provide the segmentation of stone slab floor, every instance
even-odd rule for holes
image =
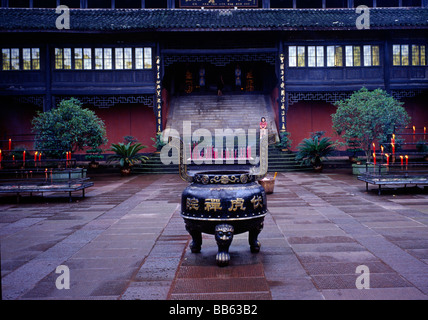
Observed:
[[[246,234],[235,236],[231,248],[231,262],[228,267],[218,268],[215,263],[216,244],[213,236],[203,235],[202,253],[192,254],[188,248],[190,237],[179,214],[181,192],[187,185],[176,175],[138,175],[127,177],[116,175],[93,175],[95,186],[87,190],[84,200],[76,193],[73,202],[69,203],[66,194],[24,196],[18,206],[15,196],[0,196],[1,279],[2,299],[54,299],[199,300],[203,299],[226,300],[247,300],[398,299],[428,299],[428,192],[422,189],[386,190],[379,197],[376,190],[366,192],[364,184],[350,174],[336,172],[317,174],[310,172],[278,174],[274,193],[268,196],[268,213],[263,230],[259,237],[262,244],[260,254],[251,254],[247,243]],[[66,266],[69,271],[69,289],[57,289],[65,284],[61,271],[56,272],[57,266]],[[368,273],[355,273],[358,266],[365,266]],[[357,284],[362,284],[370,288],[359,290]]]

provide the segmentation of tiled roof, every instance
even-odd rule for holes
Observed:
[[[197,31],[220,30],[280,30],[315,29],[319,30],[334,29],[340,30],[356,29],[356,20],[360,15],[353,9],[248,9],[224,10],[214,9],[206,10],[194,9],[188,10],[182,9],[70,9],[70,31],[153,31],[173,31],[188,30]],[[57,31],[55,23],[59,16],[54,9],[24,9],[0,8],[0,30],[7,31]],[[428,8],[375,8],[370,10],[370,29],[428,28]]]

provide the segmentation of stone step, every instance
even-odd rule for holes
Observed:
[[[226,95],[219,97],[212,95],[194,95],[174,97],[171,100],[171,106],[166,128],[172,128],[181,133],[183,129],[183,121],[191,121],[192,131],[201,128],[207,129],[214,133],[215,128],[224,129],[228,128],[233,129],[240,128],[246,130],[249,128],[258,128],[259,123],[262,116],[266,117],[270,130],[277,133],[277,129],[275,124],[273,111],[268,96],[260,94],[253,94],[251,95]]]

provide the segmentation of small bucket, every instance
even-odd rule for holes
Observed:
[[[260,184],[265,190],[266,194],[272,194],[274,190],[275,180],[272,178],[265,178],[263,179],[258,181]]]

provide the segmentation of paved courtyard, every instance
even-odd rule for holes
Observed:
[[[192,254],[189,248],[190,237],[179,214],[181,193],[187,184],[176,175],[137,175],[124,178],[114,174],[92,176],[95,186],[87,190],[86,198],[81,200],[79,192],[70,204],[65,193],[30,198],[25,196],[17,206],[15,196],[0,196],[1,280],[3,299],[156,299],[160,300],[209,299],[261,299],[265,300],[310,299],[428,299],[428,191],[419,189],[416,193],[402,190],[386,191],[379,197],[376,191],[365,193],[365,185],[350,174],[335,172],[319,174],[303,173],[278,173],[274,193],[268,196],[269,213],[259,239],[262,244],[260,253],[252,255],[247,244],[246,234],[235,236],[231,248],[231,264],[221,269],[215,264],[216,244],[213,236],[203,235],[202,253]],[[69,289],[58,289],[56,285],[65,274],[55,270],[61,264],[69,269]],[[368,273],[355,273],[358,266],[365,266]],[[369,289],[357,289],[357,284],[365,284]]]

